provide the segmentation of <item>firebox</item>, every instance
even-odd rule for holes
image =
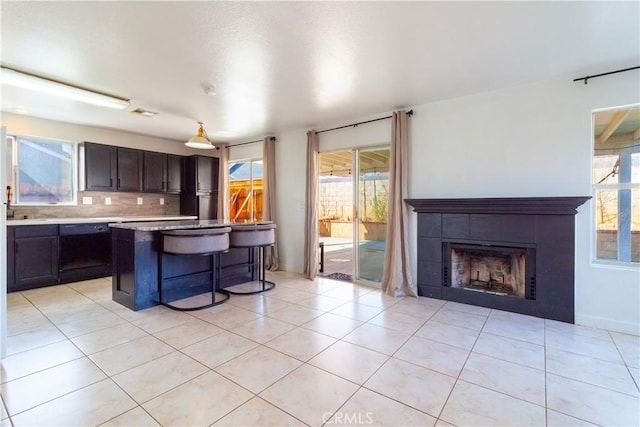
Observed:
[[[535,300],[535,247],[503,246],[485,243],[468,243],[443,241],[443,285],[453,288],[499,296]]]

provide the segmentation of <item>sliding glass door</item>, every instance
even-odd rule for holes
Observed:
[[[355,233],[356,241],[354,246],[356,250],[356,277],[361,280],[380,283],[382,276],[385,250],[389,181],[389,147],[363,149],[356,150],[357,182],[356,224],[357,229]]]
[[[366,282],[379,283],[382,276],[386,235],[388,192],[389,147],[379,147],[345,150],[320,154],[320,176],[319,225],[321,250],[324,254],[323,275],[333,278],[349,281],[357,280]]]

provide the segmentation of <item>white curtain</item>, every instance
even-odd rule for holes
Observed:
[[[304,273],[308,279],[314,279],[318,272],[318,248],[319,244],[318,235],[318,203],[319,191],[318,187],[319,171],[319,141],[317,132],[315,130],[307,131],[307,165],[305,207],[305,231],[304,264]]]
[[[263,216],[265,221],[273,221],[277,226],[276,203],[275,154],[275,137],[265,137],[263,145]],[[276,227],[275,234],[275,242],[273,246],[265,249],[267,251],[265,255],[266,268],[271,271],[278,270],[279,266],[278,247],[278,230]]]
[[[386,240],[385,255],[381,285],[384,292],[392,296],[417,296],[417,287],[412,278],[409,264],[408,247],[408,211],[404,200],[407,196],[408,118],[406,111],[393,112],[392,121],[392,129],[390,153],[388,217],[386,232]]]
[[[222,146],[220,149],[219,164],[219,188],[217,212],[217,219],[224,220],[229,220],[230,211],[229,200],[229,177],[228,173],[229,153],[230,147],[226,146]]]

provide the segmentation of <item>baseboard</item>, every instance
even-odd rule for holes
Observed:
[[[601,329],[636,335],[640,335],[640,323],[620,321],[608,318],[597,316],[581,315],[575,314],[575,324],[585,326],[593,327]]]

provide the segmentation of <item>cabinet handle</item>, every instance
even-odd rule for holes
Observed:
[[[120,182],[120,178],[118,178],[117,181],[117,187],[120,188],[121,183]]]
[[[19,245],[17,241],[15,241],[14,244],[14,252],[16,255],[19,251]]]
[[[200,182],[198,182],[197,185],[197,190],[200,190]]]
[[[112,187],[113,187],[113,180],[114,179],[110,178],[110,182],[109,186]]]

